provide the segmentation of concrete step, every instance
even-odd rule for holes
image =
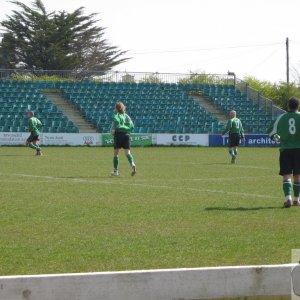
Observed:
[[[83,117],[81,113],[73,104],[69,103],[67,99],[65,99],[63,95],[61,95],[59,91],[47,91],[42,91],[42,93],[57,107],[66,115],[69,120],[73,122],[76,127],[78,128],[80,133],[95,133],[97,132],[96,128]]]
[[[216,107],[209,99],[209,98],[203,95],[195,95],[191,94],[190,96],[194,99],[195,102],[197,102],[204,108],[209,112],[215,116],[218,120],[220,122],[226,125],[228,117],[227,116],[224,112]]]

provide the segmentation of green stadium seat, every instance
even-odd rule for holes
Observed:
[[[36,82],[0,80],[0,130],[14,129],[19,130],[28,125],[24,113],[28,109],[35,110],[45,124],[44,131],[55,132],[78,132],[77,128],[41,93],[39,89],[48,88],[59,89],[69,102],[77,106],[83,115],[102,132],[109,132],[114,103],[121,98],[124,102],[136,125],[136,132],[145,133],[149,132],[182,133],[202,133],[211,132],[218,133],[222,131],[223,125],[218,122],[215,117],[193,100],[189,95],[190,91],[195,90],[200,91],[211,99],[212,103],[226,113],[232,109],[236,109],[244,124],[245,128],[249,128],[253,132],[265,131],[272,119],[271,115],[242,94],[231,85],[176,84],[128,83],[98,83],[86,81],[82,82],[48,82],[40,81]]]
[[[44,81],[34,82],[7,80],[0,80],[0,117],[6,120],[0,122],[1,131],[23,131],[28,122],[24,113],[28,110],[34,110],[36,114],[41,120],[51,119],[58,120],[66,117],[41,93],[39,89],[44,88],[54,88],[55,86],[54,82],[46,82]],[[60,127],[63,133],[66,129],[64,127]],[[73,124],[74,131],[77,130]],[[5,101],[1,100],[5,99]]]

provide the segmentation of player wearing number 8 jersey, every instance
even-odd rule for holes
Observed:
[[[283,177],[283,189],[285,197],[284,207],[289,208],[292,204],[292,189],[294,194],[294,199],[293,203],[296,207],[300,205],[299,197],[300,193],[300,114],[298,111],[300,104],[300,100],[294,97],[291,97],[288,102],[288,111],[278,117],[269,129],[269,135],[274,140],[280,140],[280,170],[279,174]],[[292,176],[293,178],[293,185],[292,182]]]

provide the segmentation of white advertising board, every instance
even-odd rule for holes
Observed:
[[[65,146],[63,145],[78,146],[83,146],[85,145],[96,146],[100,145],[100,134],[90,133],[84,133],[80,134],[76,133],[42,133],[40,136],[40,144],[42,145]],[[0,145],[24,145],[30,133],[22,133],[4,132],[0,132]]]
[[[0,145],[24,145],[26,142],[27,137],[28,139],[29,133],[11,132],[0,132]]]
[[[208,134],[157,134],[157,145],[177,145],[196,146],[208,146],[209,142]]]
[[[42,145],[65,146],[63,145],[76,146],[82,146],[86,145],[95,146],[102,146],[102,141],[101,134],[95,133],[42,133],[40,136],[40,144]],[[175,145],[198,146],[209,146],[209,139],[207,134],[156,134],[152,144],[163,145]],[[0,145],[25,145],[27,139],[29,135],[29,133],[0,132]]]
[[[53,145],[62,146],[66,145],[73,146],[82,146],[87,145],[92,146],[96,146],[100,145],[100,134],[88,133],[45,133],[41,135],[41,141],[40,141],[42,145]]]

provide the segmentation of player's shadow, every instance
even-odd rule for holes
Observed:
[[[208,207],[204,209],[207,211],[252,211],[265,210],[282,209],[282,207],[276,206],[268,206],[266,207]]]

